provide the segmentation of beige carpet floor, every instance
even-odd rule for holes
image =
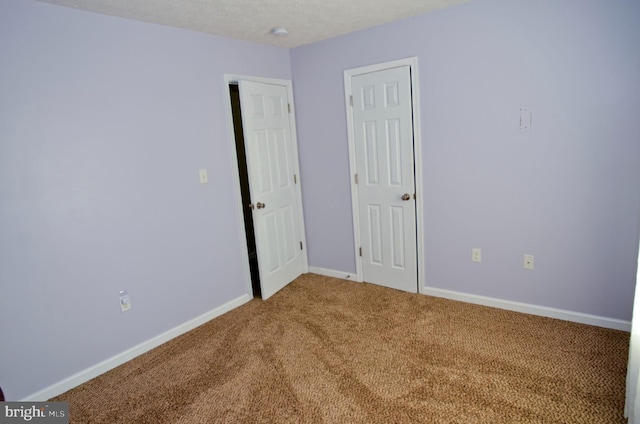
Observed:
[[[266,302],[256,299],[54,399],[70,402],[71,423],[509,423],[579,423],[592,424],[623,423],[624,391],[629,333],[490,308],[309,274],[302,276]]]

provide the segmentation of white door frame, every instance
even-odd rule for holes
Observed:
[[[415,183],[416,197],[415,201],[416,213],[416,248],[418,272],[418,293],[423,293],[425,284],[424,253],[424,229],[422,175],[422,145],[420,127],[420,117],[418,79],[418,66],[417,57],[403,59],[350,69],[344,71],[345,103],[347,114],[348,142],[351,183],[352,212],[354,233],[354,244],[356,263],[356,281],[363,282],[362,258],[359,254],[359,248],[361,244],[360,226],[358,212],[359,207],[357,186],[354,177],[357,171],[353,111],[351,104],[351,96],[352,90],[351,81],[352,77],[363,74],[370,73],[403,66],[409,66],[412,92],[413,126],[415,177]]]
[[[299,227],[300,237],[303,244],[302,257],[303,273],[308,273],[308,263],[307,246],[302,201],[300,174],[295,113],[291,80],[286,80],[230,74],[224,74],[225,107],[227,118],[227,127],[231,153],[231,159],[234,166],[234,188],[236,196],[236,206],[239,226],[238,231],[242,241],[242,252],[247,260],[243,262],[243,271],[245,283],[246,293],[251,296],[252,292],[251,276],[249,262],[249,254],[246,242],[246,229],[244,223],[243,209],[249,205],[242,205],[242,197],[240,188],[239,169],[237,158],[237,154],[229,85],[237,83],[241,80],[275,85],[286,86],[288,98],[288,102],[291,106],[290,120],[291,140],[293,151],[293,162],[294,172],[299,177],[296,186],[296,203],[299,213]]]

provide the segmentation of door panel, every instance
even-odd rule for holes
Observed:
[[[353,123],[357,173],[363,177],[357,184],[360,235],[362,247],[362,269],[364,281],[412,292],[417,292],[417,246],[415,204],[414,198],[415,188],[412,107],[410,73],[408,65],[390,69],[353,76],[351,80],[353,100]]]
[[[387,132],[387,150],[388,154],[387,159],[387,164],[389,171],[388,175],[389,179],[388,186],[402,186],[402,172],[403,166],[402,162],[401,149],[400,122],[397,118],[392,120],[387,120],[386,124]]]
[[[303,259],[300,248],[300,214],[297,203],[297,192],[293,178],[294,151],[291,136],[291,126],[288,110],[288,95],[286,86],[245,81],[240,81],[239,85],[247,158],[251,199],[254,206],[253,213],[262,296],[265,300],[303,273]]]
[[[405,242],[404,231],[405,227],[404,218],[404,211],[402,207],[393,206],[390,208],[391,214],[391,234],[392,262],[391,266],[397,269],[405,270],[405,257],[404,250]]]
[[[370,253],[370,260],[371,264],[382,265],[383,261],[382,252],[383,252],[382,241],[381,212],[381,206],[369,203],[367,206],[369,210],[369,241],[370,245],[368,250]]]

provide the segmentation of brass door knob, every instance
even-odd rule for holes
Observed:
[[[407,201],[410,200],[411,196],[409,193],[404,193],[406,194],[403,194],[401,198],[403,201]]]
[[[256,204],[256,208],[259,209],[261,209],[265,207],[267,205],[263,204],[265,203],[259,202]]]

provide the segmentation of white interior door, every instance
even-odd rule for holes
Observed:
[[[291,127],[287,86],[246,81],[239,81],[239,86],[244,133],[256,242],[262,298],[267,299],[303,273],[302,239],[300,235],[301,212],[298,205],[295,171],[297,161],[291,135],[292,131]]]
[[[353,76],[351,80],[353,125],[356,160],[359,234],[361,246],[360,256],[362,273],[364,281],[415,293],[418,289],[414,154],[410,67],[402,66]]]

